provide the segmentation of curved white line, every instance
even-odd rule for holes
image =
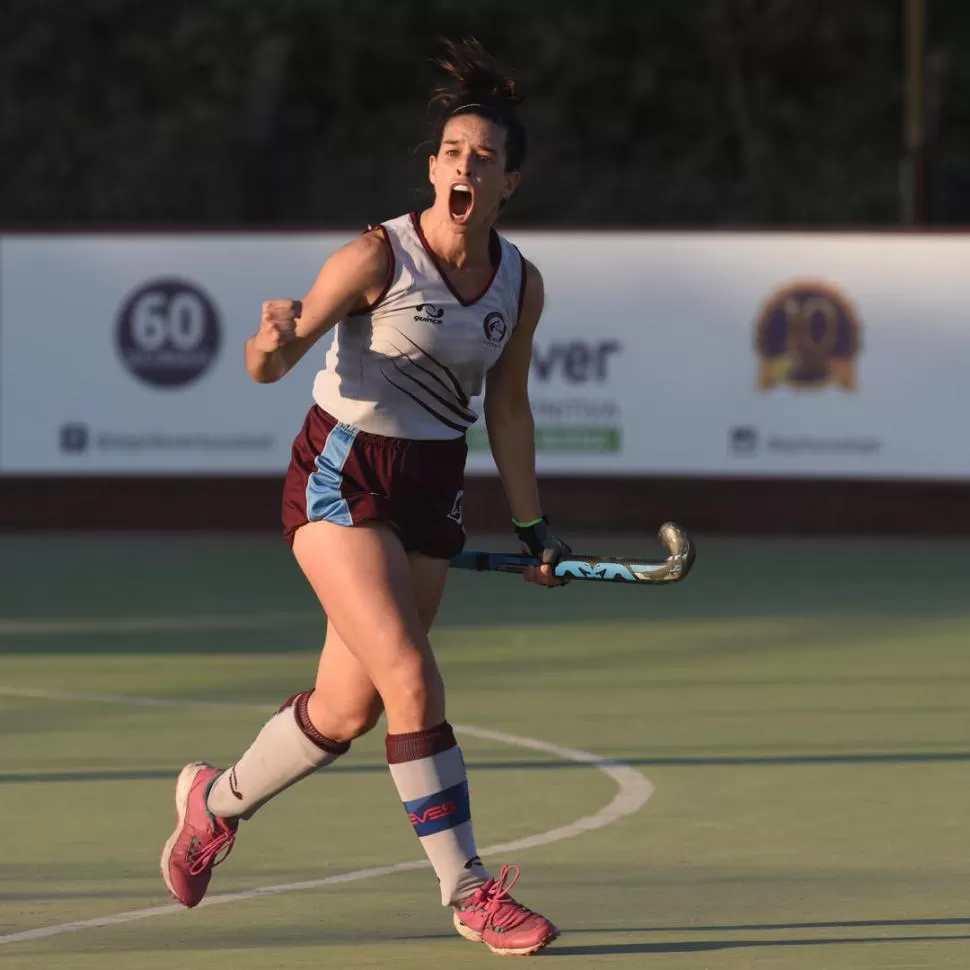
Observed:
[[[596,768],[615,781],[619,790],[612,800],[596,813],[542,833],[480,849],[482,856],[523,850],[575,837],[586,832],[602,828],[640,809],[653,794],[654,787],[642,773],[623,763],[604,759],[587,751],[566,748],[536,739],[464,725],[455,724],[458,733],[542,752],[566,760]],[[227,904],[264,896],[319,888],[430,867],[427,859],[423,859],[342,873],[315,880],[263,887],[232,893],[210,896],[199,907]],[[185,912],[185,908],[176,903],[120,913],[108,916],[53,925],[0,936],[0,945],[34,940],[90,928],[118,925],[163,915]],[[179,704],[158,698],[74,694],[64,692],[0,687],[0,694],[56,700],[95,701],[147,707],[191,706],[252,707],[247,705],[189,703]]]

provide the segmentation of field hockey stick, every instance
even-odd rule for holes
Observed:
[[[562,558],[554,567],[554,576],[571,579],[644,584],[665,584],[682,581],[688,574],[696,557],[692,541],[682,529],[669,521],[660,527],[658,535],[668,554],[667,559],[655,560],[640,558],[619,558],[570,554],[569,558]],[[539,565],[539,560],[527,555],[465,550],[450,562],[453,568],[514,573],[523,573],[529,568]]]

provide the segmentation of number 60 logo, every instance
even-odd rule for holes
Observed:
[[[198,378],[210,365],[217,355],[220,344],[220,330],[218,316],[213,302],[200,288],[183,280],[164,278],[151,281],[130,294],[119,311],[116,336],[120,356],[131,372],[146,383],[161,387],[174,387],[186,384]]]

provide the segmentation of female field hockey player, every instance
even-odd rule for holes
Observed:
[[[544,564],[526,577],[545,586],[560,585],[550,567],[569,547],[550,533],[537,493],[532,417],[527,392],[533,335],[543,307],[542,276],[493,227],[501,208],[517,188],[526,151],[526,135],[516,112],[521,90],[474,40],[449,44],[441,63],[450,80],[431,100],[441,114],[428,170],[435,197],[430,208],[381,223],[331,255],[302,301],[274,300],[264,303],[258,332],[245,345],[246,368],[256,382],[274,382],[286,375],[322,335],[336,327],[335,338],[313,386],[314,402],[295,441],[284,487],[283,524],[293,552],[329,618],[315,686],[292,697],[264,726],[247,751],[226,771],[198,761],[183,768],[176,785],[177,827],[162,852],[162,876],[172,896],[189,908],[203,900],[215,864],[231,850],[240,824],[282,791],[340,757],[385,714],[387,760],[404,808],[440,882],[441,900],[461,935],[503,954],[535,954],[558,936],[557,927],[510,896],[519,868],[505,865],[496,879],[481,864],[473,834],[465,766],[445,711],[445,689],[428,639],[452,558],[464,545],[461,506],[470,400],[485,389],[484,418],[519,540]]]

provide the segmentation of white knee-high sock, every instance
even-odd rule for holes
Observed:
[[[464,762],[450,725],[444,722],[426,731],[386,736],[386,752],[391,774],[412,825],[436,873],[440,885],[442,906],[458,905],[490,878],[479,857],[472,828],[468,784]]]
[[[350,742],[338,742],[326,737],[316,730],[308,717],[307,704],[313,690],[309,690],[291,697],[264,726],[251,745],[235,764],[221,774],[211,786],[207,796],[207,807],[212,814],[220,817],[249,819],[264,805],[279,793],[321,768],[330,764],[350,749]]]

